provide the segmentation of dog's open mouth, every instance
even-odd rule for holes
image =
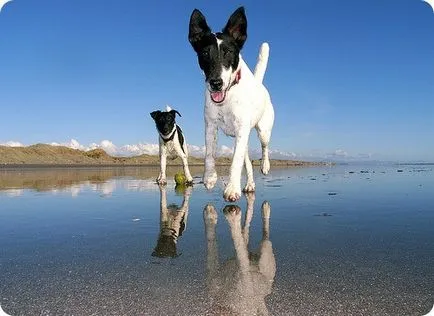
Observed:
[[[210,92],[210,94],[212,101],[216,103],[220,103],[224,101],[226,95],[226,91],[213,91],[215,92]]]

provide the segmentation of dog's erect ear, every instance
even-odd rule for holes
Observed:
[[[157,110],[159,111],[154,111],[150,113],[151,117],[155,120],[159,115],[161,112],[162,111]]]
[[[171,110],[170,113],[172,113],[175,118],[175,114],[177,114],[181,117],[182,117],[180,113],[176,110]]]
[[[227,23],[222,32],[231,36],[235,39],[238,45],[240,50],[241,50],[247,38],[247,19],[245,13],[244,7],[239,7],[230,17]]]
[[[207,24],[206,20],[204,16],[198,9],[194,9],[192,13],[190,18],[189,29],[189,33],[188,37],[189,41],[196,52],[197,52],[199,47],[198,44],[205,35],[207,35],[211,34],[211,30]]]

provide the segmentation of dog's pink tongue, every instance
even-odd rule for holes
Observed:
[[[219,103],[223,101],[225,96],[224,92],[223,91],[219,91],[217,92],[211,92],[211,97],[214,102]]]

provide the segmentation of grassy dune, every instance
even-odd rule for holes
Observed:
[[[44,166],[55,166],[59,165],[74,166],[130,166],[135,165],[154,166],[159,165],[159,157],[155,155],[142,155],[130,157],[117,157],[111,156],[101,149],[97,149],[89,151],[84,151],[61,146],[55,146],[44,144],[37,144],[25,147],[14,147],[0,146],[0,165],[4,167],[13,166],[29,166],[33,165]],[[276,166],[308,166],[323,165],[324,163],[289,160],[271,160],[271,165]],[[230,165],[231,158],[225,157],[218,157],[216,163],[221,166]],[[189,157],[189,164],[199,166],[204,164],[203,158]],[[181,161],[179,158],[167,161],[168,165],[176,166],[181,165]],[[260,165],[260,160],[253,160],[253,165]]]

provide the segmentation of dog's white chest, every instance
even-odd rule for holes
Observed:
[[[167,158],[171,159],[172,160],[178,157],[176,145],[174,141],[172,140],[165,143],[164,142],[165,149],[166,147]]]
[[[217,124],[220,129],[228,136],[230,136],[234,137],[236,134],[236,132],[240,123],[235,116],[230,113],[227,113],[219,112],[217,116]]]

